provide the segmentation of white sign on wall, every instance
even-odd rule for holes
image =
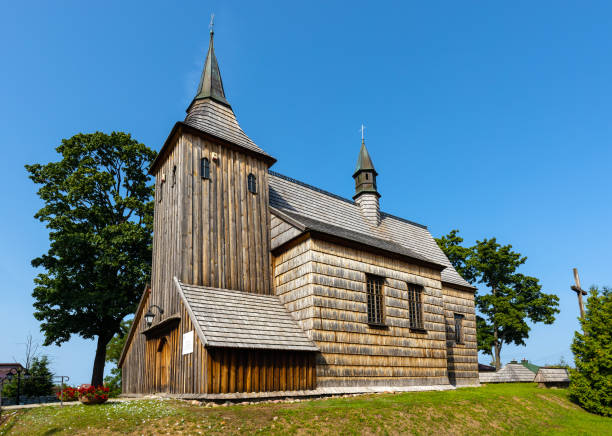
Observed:
[[[193,353],[194,339],[194,331],[192,330],[188,332],[183,334],[182,354],[184,355]]]

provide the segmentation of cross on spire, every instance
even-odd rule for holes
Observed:
[[[363,143],[364,141],[364,133],[365,127],[362,122],[361,129],[360,128],[361,132],[361,137]]]
[[[209,26],[209,29],[211,34],[214,34],[214,13],[211,13],[211,18]]]

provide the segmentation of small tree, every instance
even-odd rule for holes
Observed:
[[[576,369],[571,371],[570,398],[587,410],[605,416],[612,416],[612,288],[603,287],[600,295],[598,288],[592,287],[586,305],[585,317],[579,320],[584,333],[575,332],[574,339],[571,347],[574,354]]]
[[[29,367],[26,374],[22,374],[20,378],[20,395],[23,397],[33,397],[48,396],[53,394],[53,376],[49,368],[49,358],[44,355],[39,357],[38,356],[31,358]],[[18,377],[15,376],[11,382],[4,384],[3,396],[8,397],[16,397],[18,388]]]
[[[29,376],[25,380],[23,384],[23,391],[25,396],[32,397],[47,396],[53,394],[53,376],[49,368],[49,360],[48,356],[44,355],[42,356],[33,358],[28,372]]]
[[[36,320],[42,321],[41,328],[45,335],[44,345],[61,344],[76,333],[86,339],[97,339],[91,384],[102,385],[107,343],[120,329],[120,323],[128,314],[133,313],[150,274],[152,237],[153,189],[147,170],[157,154],[122,131],[108,134],[98,132],[91,134],[79,134],[64,140],[56,150],[61,155],[61,161],[42,164],[25,165],[31,179],[40,186],[38,193],[45,205],[34,215],[49,228],[50,247],[48,252],[32,261],[33,266],[46,270],[37,276],[33,293]]]

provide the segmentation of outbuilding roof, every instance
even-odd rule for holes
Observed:
[[[274,172],[270,171],[270,206],[300,221],[310,220],[310,224],[324,223],[329,230],[340,229],[345,232],[349,232],[362,238],[369,238],[373,247],[377,243],[385,243],[389,249],[401,247],[404,254],[411,253],[416,257],[444,267],[441,273],[442,281],[447,283],[475,289],[457,273],[428,230],[426,226],[419,224],[385,213],[381,213],[380,225],[375,227],[365,220],[358,205],[354,201],[344,198]]]
[[[239,291],[184,284],[175,279],[180,294],[190,314],[201,339],[205,346],[256,349],[310,351],[318,351],[318,347],[312,342],[276,296],[263,295]]]
[[[570,383],[569,375],[567,369],[563,368],[540,368],[533,382],[542,383],[550,382],[559,383]]]
[[[481,383],[501,383],[524,382],[533,382],[534,380],[535,374],[520,363],[509,363],[497,372],[479,372],[479,379]]]

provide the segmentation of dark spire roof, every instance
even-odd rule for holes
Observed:
[[[372,161],[365,145],[364,139],[362,137],[362,142],[356,167],[355,172],[353,176],[354,177],[360,172],[368,170],[373,172],[376,176],[377,173],[373,165]]]
[[[353,177],[355,181],[355,194],[352,199],[355,199],[365,193],[371,193],[381,197],[377,190],[376,177],[378,174],[375,169],[366,147],[364,139],[362,134],[362,142],[356,168]]]
[[[229,106],[229,104],[225,97],[224,89],[218,64],[214,51],[214,43],[213,45],[214,32],[211,27],[209,48],[197,92],[192,103],[198,100],[209,98],[226,105]]]

